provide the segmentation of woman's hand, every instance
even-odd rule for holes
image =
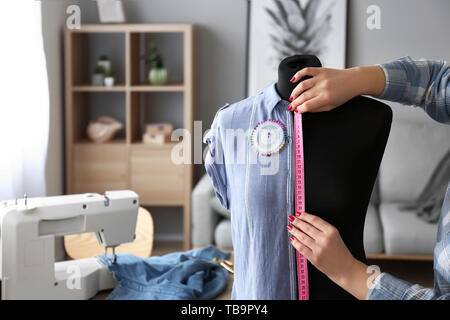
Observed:
[[[333,281],[355,296],[360,299],[364,299],[367,295],[368,289],[367,279],[369,278],[368,267],[354,258],[344,243],[338,231],[335,227],[318,217],[307,213],[297,213],[295,217],[290,216],[287,228],[292,237],[291,242],[294,247],[319,270],[329,277]]]
[[[287,109],[301,113],[308,112],[316,112],[329,111],[343,104],[354,97],[362,94],[373,95],[380,95],[384,89],[386,80],[383,70],[377,66],[371,66],[367,67],[358,67],[340,70],[340,69],[319,68],[311,67],[305,68],[296,73],[290,81],[294,83],[305,77],[313,77],[300,82],[292,92],[290,99],[291,104]]]
[[[302,213],[294,218],[290,225],[288,225],[288,230],[293,237],[291,239],[292,245],[318,269],[329,277],[335,279],[341,276],[344,270],[348,270],[352,264],[354,259],[341,238],[337,229],[328,223],[316,216],[306,213]]]

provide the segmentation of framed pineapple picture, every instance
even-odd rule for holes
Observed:
[[[126,18],[124,8],[122,0],[96,0],[97,6],[98,19],[102,23],[126,23]]]
[[[250,15],[248,45],[248,95],[253,95],[270,84],[277,81],[277,73],[279,62],[286,57],[298,54],[312,54],[318,57],[324,67],[337,68],[345,68],[346,44],[347,0],[249,0]]]

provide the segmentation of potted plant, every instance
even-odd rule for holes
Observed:
[[[113,72],[107,72],[105,75],[104,81],[104,85],[109,87],[114,86],[115,79],[114,76]]]
[[[97,86],[103,86],[104,82],[105,73],[105,69],[103,66],[99,65],[98,64],[94,71],[94,73],[92,76],[92,85]]]
[[[155,42],[150,40],[148,43],[148,54],[146,62],[150,67],[149,74],[149,82],[154,85],[165,85],[168,81],[168,69],[164,68],[163,59],[160,53],[158,53]]]
[[[110,72],[111,70],[111,62],[108,56],[106,55],[101,55],[98,60],[97,65],[102,66],[105,70],[105,72]]]

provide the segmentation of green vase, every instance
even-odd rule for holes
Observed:
[[[167,83],[168,81],[168,70],[165,68],[152,68],[149,73],[149,80],[150,84],[155,85],[163,85]]]

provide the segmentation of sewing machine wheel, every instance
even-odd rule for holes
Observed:
[[[117,253],[129,253],[141,257],[149,257],[151,254],[153,246],[154,228],[153,220],[150,212],[140,206],[138,213],[136,232],[136,239],[131,243],[126,243],[117,247],[115,251]],[[98,243],[93,233],[81,233],[83,234],[68,235],[64,237],[64,244],[67,255],[72,259],[76,259],[89,258],[98,255],[104,254],[104,247]]]

